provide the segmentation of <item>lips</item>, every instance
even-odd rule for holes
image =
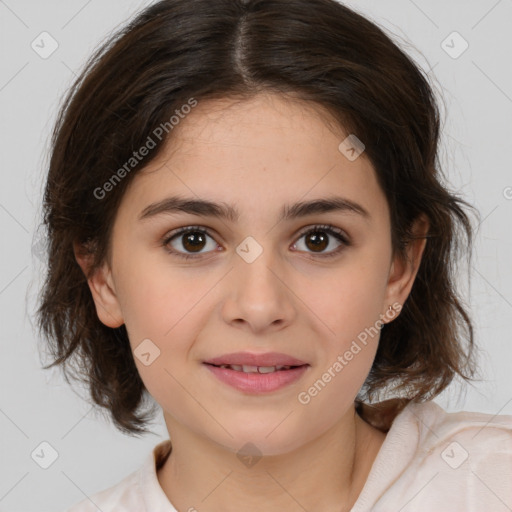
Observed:
[[[260,354],[245,352],[238,352],[223,355],[209,359],[204,363],[216,366],[229,366],[238,371],[245,371],[242,367],[247,367],[247,372],[253,372],[257,370],[249,368],[259,368],[295,367],[309,364],[299,359],[286,354],[274,352],[269,352]]]
[[[276,371],[289,370],[293,368],[297,368],[299,366],[285,366],[281,365],[271,366],[264,366],[242,365],[211,365],[219,368],[223,368],[245,373],[258,373],[263,374],[272,373]]]
[[[204,363],[205,368],[209,370],[212,375],[225,384],[239,391],[247,394],[256,395],[264,394],[277,391],[297,383],[308,371],[310,365],[306,364],[299,366],[291,367],[287,370],[273,370],[267,373],[261,373],[262,367],[251,367],[251,369],[258,368],[258,372],[247,372],[234,370],[224,365],[220,367],[208,363]]]

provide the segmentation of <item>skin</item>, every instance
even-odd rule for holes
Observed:
[[[425,245],[424,238],[409,245],[408,262],[392,256],[389,208],[372,166],[364,154],[352,162],[337,149],[347,135],[331,127],[319,109],[268,92],[239,103],[229,99],[201,102],[172,132],[173,137],[159,157],[135,176],[122,199],[114,225],[111,258],[88,281],[101,322],[113,328],[125,323],[133,350],[148,337],[161,353],[148,367],[135,357],[141,379],[162,408],[174,450],[157,476],[162,488],[177,510],[226,511],[349,511],[360,493],[386,435],[364,421],[355,413],[354,400],[370,370],[378,344],[378,334],[305,406],[296,396],[311,387],[363,331],[385,315],[390,304],[403,304],[410,293]],[[201,362],[226,353],[245,350],[259,353],[270,351],[287,353],[311,364],[300,381],[264,396],[242,393],[219,381]],[[180,212],[162,214],[139,221],[138,216],[150,204],[175,194],[231,204],[241,212],[238,222]],[[344,211],[322,213],[285,221],[277,221],[282,205],[332,196],[334,192],[365,207],[370,218]],[[210,228],[198,259],[185,260],[166,251],[161,239],[184,225]],[[331,234],[328,246],[318,251],[303,229],[329,223],[347,233],[350,243],[331,259],[320,256],[341,246]],[[261,255],[249,264],[235,250],[250,235],[264,249]],[[236,453],[250,441],[262,458],[250,468],[241,462]],[[180,235],[169,245],[182,253],[192,253]],[[424,235],[429,226],[423,218],[414,230]],[[76,257],[85,272],[88,261]]]

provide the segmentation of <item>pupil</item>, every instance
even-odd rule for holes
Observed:
[[[327,238],[325,234],[321,234],[321,232],[315,232],[311,234],[310,234],[308,238],[309,240],[313,242],[313,247],[309,247],[315,250],[318,250],[316,249],[322,250],[326,248],[328,244]]]
[[[189,250],[195,251],[202,248],[201,244],[204,244],[204,237],[203,233],[195,232],[184,235],[184,241],[183,246]],[[199,240],[194,241],[195,236]]]

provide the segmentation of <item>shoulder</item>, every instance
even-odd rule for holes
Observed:
[[[397,428],[401,427],[404,434],[408,433],[415,439],[412,452],[406,468],[396,483],[404,492],[410,504],[403,510],[423,510],[423,506],[442,508],[451,503],[451,510],[485,510],[509,510],[512,505],[511,491],[512,487],[512,415],[494,415],[470,411],[448,412],[434,402],[418,404],[409,404],[397,418]]]
[[[164,510],[168,512],[176,512],[169,502],[159,484],[157,474],[157,470],[169,455],[171,448],[170,439],[158,444],[147,457],[141,467],[127,476],[117,484],[84,499],[65,512],[75,512],[152,512]]]
[[[451,466],[463,463],[462,459],[471,459],[474,464],[483,464],[487,461],[493,463],[504,455],[512,458],[512,415],[494,415],[483,413],[466,411],[448,412],[433,401],[421,404],[412,404],[407,408],[419,433],[419,445],[420,453],[426,455],[440,452],[443,459]]]
[[[134,510],[144,510],[140,503],[139,481],[139,477],[140,469],[126,477],[121,481],[115,485],[94,494],[84,499],[65,512],[107,512],[111,511],[126,512]]]

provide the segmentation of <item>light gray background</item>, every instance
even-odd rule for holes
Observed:
[[[39,220],[43,176],[46,168],[49,137],[61,98],[76,74],[98,43],[149,2],[112,0],[105,1],[91,0],[0,0],[0,90],[2,149],[0,200],[0,313],[1,317],[0,400],[0,511],[60,511],[95,492],[113,485],[139,466],[155,444],[168,436],[161,416],[155,424],[155,435],[140,439],[122,435],[69,389],[58,371],[42,371],[37,347],[38,341],[31,321],[43,266],[32,249],[34,232]],[[512,311],[511,237],[512,203],[511,145],[512,139],[512,36],[510,28],[512,0],[450,1],[403,0],[353,1],[346,3],[393,33],[396,39],[433,78],[439,93],[445,98],[442,157],[452,185],[480,210],[483,221],[478,232],[470,289],[466,288],[477,328],[476,337],[481,350],[480,361],[485,381],[468,388],[454,387],[435,400],[449,410],[470,410],[496,414],[512,414],[512,393],[510,320]],[[49,32],[60,46],[48,59],[42,59],[30,46],[43,30]],[[40,468],[30,455],[45,440],[58,452],[58,459],[47,469]],[[442,47],[452,45],[451,53],[461,49],[461,40],[453,36],[442,46],[442,42],[456,30],[470,46],[459,58],[453,58]]]

